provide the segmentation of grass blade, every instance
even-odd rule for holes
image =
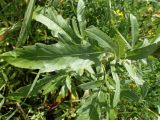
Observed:
[[[27,38],[30,25],[31,25],[31,22],[33,10],[35,4],[35,0],[30,0],[29,4],[25,13],[25,15],[22,25],[18,40],[16,46],[16,47],[20,47],[23,46],[23,45],[25,42]]]

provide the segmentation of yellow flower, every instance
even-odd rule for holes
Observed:
[[[114,14],[117,16],[123,17],[124,16],[123,12],[118,9],[114,11]]]
[[[129,87],[133,89],[137,88],[137,87],[135,83],[131,83],[130,82]]]
[[[149,35],[153,35],[154,34],[151,28],[148,32]]]

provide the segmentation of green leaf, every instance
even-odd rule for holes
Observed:
[[[115,88],[115,92],[113,100],[113,107],[116,107],[118,103],[120,100],[120,82],[118,74],[116,73],[115,62],[116,61],[112,61],[111,64],[111,72],[113,77],[113,81],[114,80],[116,85]]]
[[[18,39],[16,46],[16,47],[20,47],[20,46],[24,45],[25,41],[26,41],[29,29],[29,28],[31,24],[32,16],[34,7],[36,0],[30,0],[29,3],[29,4],[25,13],[25,17],[24,18],[21,29]]]
[[[81,119],[88,120],[99,120],[99,114],[97,108],[98,104],[97,106],[97,93],[95,93],[89,97],[82,105],[78,110],[77,113],[78,115],[77,120],[83,120]]]
[[[126,52],[128,48],[124,41],[123,42],[123,38],[122,40],[120,36],[115,36],[115,38],[114,39],[117,45],[116,52],[116,56],[119,58],[124,58]]]
[[[123,47],[124,45],[126,50],[127,47],[127,49],[131,49],[131,46],[130,45],[124,37],[118,30],[118,29],[114,27],[115,30],[121,39],[119,39],[118,43],[119,41],[122,45],[123,43]],[[116,42],[117,42],[117,41],[116,40]]]
[[[139,27],[136,17],[134,15],[130,14],[131,30],[132,36],[132,48],[134,46],[138,39],[139,33]]]
[[[131,90],[122,90],[121,93],[121,98],[123,98],[124,97],[129,99],[130,100],[135,101],[133,102],[138,102],[140,98],[140,95],[136,94],[135,91]]]
[[[82,37],[84,38],[84,33],[85,35],[84,31],[86,27],[85,13],[85,5],[83,0],[79,0],[78,2],[77,9],[77,19],[79,23],[80,32]]]
[[[101,47],[106,49],[110,49],[110,50],[114,51],[114,48],[115,46],[112,40],[108,35],[97,28],[93,26],[88,28],[87,27],[86,32],[87,34],[90,39],[96,40]]]
[[[127,52],[127,54],[126,58],[129,59],[134,60],[146,58],[153,53],[159,48],[160,44],[160,42],[155,42],[157,43],[153,43],[147,46],[135,49]]]
[[[78,37],[81,39],[82,39],[82,37],[79,30],[75,17],[73,18],[72,19],[72,23],[73,29],[75,33],[77,36]]]
[[[66,38],[65,41],[62,42],[74,43],[77,42],[75,43],[80,43],[80,42],[79,38],[75,35],[68,21],[65,19],[60,15],[58,15],[57,11],[53,8],[49,8],[42,10],[40,14],[39,13],[35,13],[34,17],[32,18],[39,22],[45,25],[48,29],[52,30],[52,35],[55,37],[59,37],[59,34],[65,37]]]
[[[105,107],[107,107],[108,96],[109,94],[105,92],[107,91],[99,91],[98,97],[98,101],[101,106]],[[104,105],[105,105],[106,106],[104,106]]]
[[[3,105],[5,102],[5,98],[4,96],[0,102],[0,110],[1,110]]]
[[[85,10],[84,12],[85,9],[85,5],[83,0],[79,0],[78,2],[77,9],[77,18],[79,22],[83,22],[85,20],[84,15]]]
[[[84,90],[93,89],[94,89],[101,86],[103,81],[101,80],[97,81],[93,81],[85,83],[82,84],[77,87],[79,87]]]
[[[34,18],[34,19],[39,22],[45,25],[46,27],[47,25],[47,28],[53,31],[52,33],[54,32],[54,34],[55,35],[51,34],[55,37],[58,37],[58,34],[62,34],[63,35],[67,38],[66,41],[68,42],[72,42],[73,41],[71,37],[63,28],[53,21],[47,17],[41,14],[40,14],[38,15]]]
[[[129,75],[134,82],[138,85],[143,85],[144,81],[140,75],[138,73],[136,69],[138,69],[132,65],[131,62],[132,61],[124,61],[123,64],[125,68],[129,74]]]
[[[16,49],[12,51],[8,52],[5,53],[0,56],[1,57],[9,63],[17,67],[31,69],[40,69],[42,73],[43,72],[49,72],[64,69],[70,69],[73,71],[86,70],[87,70],[92,73],[94,73],[91,66],[94,62],[90,60],[96,60],[99,55],[103,53],[100,49],[94,48],[90,46],[80,45],[70,45],[59,43],[51,45],[49,45],[39,44],[28,46],[21,48]]]
[[[65,79],[66,75],[65,74],[63,75],[59,75],[58,73],[58,75],[51,77],[54,78],[47,83],[41,87],[42,92],[43,90],[43,95],[45,95],[50,92],[52,92],[58,89],[59,87],[60,86],[64,84]]]
[[[37,95],[43,88],[43,86],[44,86],[51,81],[54,80],[55,77],[54,76],[50,76],[45,78],[44,78],[37,81],[35,85],[33,90],[31,92],[29,96]],[[13,93],[12,93],[8,96],[13,97],[18,97],[23,98],[21,97],[26,97],[31,87],[31,83],[30,85],[25,86],[18,89]]]
[[[67,76],[66,81],[66,85],[69,91],[71,92],[72,87],[71,86],[71,80],[70,76]]]

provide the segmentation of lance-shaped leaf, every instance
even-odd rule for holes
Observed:
[[[138,102],[141,96],[138,94],[134,92],[136,91],[130,90],[126,89],[128,90],[122,90],[121,92],[121,96],[122,100],[124,98],[126,98],[132,101]]]
[[[77,7],[77,19],[79,23],[80,33],[81,31],[81,36],[84,37],[84,33],[85,35],[84,31],[86,27],[85,13],[85,5],[83,0],[79,0]]]
[[[132,47],[133,47],[138,39],[139,31],[139,27],[136,17],[134,15],[130,14],[131,30],[132,36]]]
[[[91,95],[90,96],[82,105],[77,111],[78,116],[77,117],[76,119],[79,120],[83,120],[81,119],[88,120],[99,120],[99,115],[98,106],[97,102],[98,104],[97,99],[97,95],[98,97],[97,93],[95,93]]]
[[[57,14],[57,11],[51,8],[45,9],[45,11],[43,14],[43,10],[40,14],[36,14],[36,12],[33,18],[34,19],[39,22],[46,26],[48,29],[52,30],[52,34],[54,37],[58,37],[58,33],[59,34],[63,36],[65,36],[66,40],[65,42],[73,42],[75,39],[77,43],[78,41],[79,43],[79,40],[74,33],[72,29],[67,20],[62,17],[62,16]]]
[[[133,66],[130,61],[124,61],[123,64],[125,68],[129,74],[129,75],[134,82],[138,85],[143,85],[144,81],[140,75],[138,73],[136,69],[137,68]]]
[[[32,91],[29,96],[33,96],[36,95],[43,90],[43,94],[49,93],[49,92],[53,91],[58,88],[59,85],[56,85],[62,83],[63,80],[66,75],[62,75],[58,74],[54,76],[48,76],[44,78],[37,81],[35,85],[33,90]],[[9,97],[16,98],[21,98],[26,97],[31,87],[31,84],[28,85],[23,87],[21,87],[14,92],[9,95]]]
[[[83,0],[79,0],[77,7],[77,18],[79,22],[83,22],[84,19],[85,21],[84,15],[85,5]]]
[[[120,36],[115,36],[115,38],[114,39],[117,45],[116,50],[116,56],[119,58],[123,57],[122,58],[124,57],[127,50],[127,46],[123,40],[122,40]]]
[[[131,51],[129,51],[127,52],[127,56],[125,56],[129,59],[135,60],[140,59],[146,58],[157,50],[160,46],[160,42],[155,42],[157,43],[153,43],[147,46],[135,49]]]
[[[120,82],[118,74],[116,73],[115,62],[116,61],[112,61],[111,64],[111,71],[113,78],[113,79],[115,82],[115,92],[113,100],[113,107],[116,107],[118,103],[120,100]]]
[[[39,44],[28,46],[21,48],[19,48],[9,52],[7,52],[1,55],[1,57],[9,63],[17,67],[23,68],[34,69],[40,69],[42,73],[43,72],[49,72],[58,70],[65,69],[69,68],[74,71],[78,71],[82,69],[85,69],[93,73],[91,66],[94,62],[90,60],[95,60],[97,56],[104,52],[103,51],[99,49],[91,47],[92,46],[78,45],[70,45],[59,43],[51,45],[40,44],[39,42]]]
[[[112,40],[108,35],[97,28],[93,26],[88,28],[87,27],[86,32],[90,39],[96,40],[101,47],[104,48],[108,49],[109,47],[110,50],[114,50],[115,45],[114,44]]]

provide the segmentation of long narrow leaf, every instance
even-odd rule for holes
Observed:
[[[113,100],[113,107],[116,107],[118,103],[120,100],[120,82],[118,74],[117,75],[115,65],[113,60],[111,63],[111,72],[113,77],[113,81],[114,80],[116,85],[115,92]]]
[[[79,23],[80,33],[81,31],[81,35],[84,39],[84,33],[85,35],[84,31],[86,27],[85,13],[85,5],[83,0],[79,0],[77,7],[77,19]]]
[[[146,58],[157,50],[160,46],[160,42],[156,42],[158,43],[154,43],[144,47],[135,49],[136,50],[128,51],[127,54],[126,58],[134,60]]]
[[[60,26],[53,21],[47,17],[41,14],[40,14],[38,15],[34,18],[34,19],[39,22],[45,25],[46,27],[47,25],[47,28],[53,31],[54,31],[54,36],[57,37],[58,37],[58,34],[60,34],[64,35],[67,39],[66,40],[70,41],[68,42],[73,41],[70,35]]]
[[[60,15],[58,15],[57,11],[53,8],[47,8],[49,9],[42,10],[41,13],[35,13],[35,14],[33,18],[34,19],[39,22],[46,26],[47,27],[52,31],[52,35],[55,37],[59,37],[59,34],[65,37],[66,38],[65,41],[62,42],[67,42],[71,43],[69,42],[75,43],[73,42],[80,43],[80,41],[78,37],[74,34],[74,32],[71,27],[68,21],[65,19]]]
[[[30,0],[29,4],[26,11],[24,19],[22,25],[18,40],[16,46],[17,47],[23,46],[26,41],[28,34],[29,28],[31,24],[32,16],[35,3],[36,0]]]
[[[134,46],[138,39],[139,33],[139,27],[136,17],[134,15],[130,14],[131,30],[132,36],[132,48]]]
[[[97,41],[100,46],[106,49],[108,49],[109,47],[109,49],[114,51],[114,48],[115,46],[111,38],[106,34],[97,28],[93,26],[86,29],[87,34],[89,37],[90,38]]]

